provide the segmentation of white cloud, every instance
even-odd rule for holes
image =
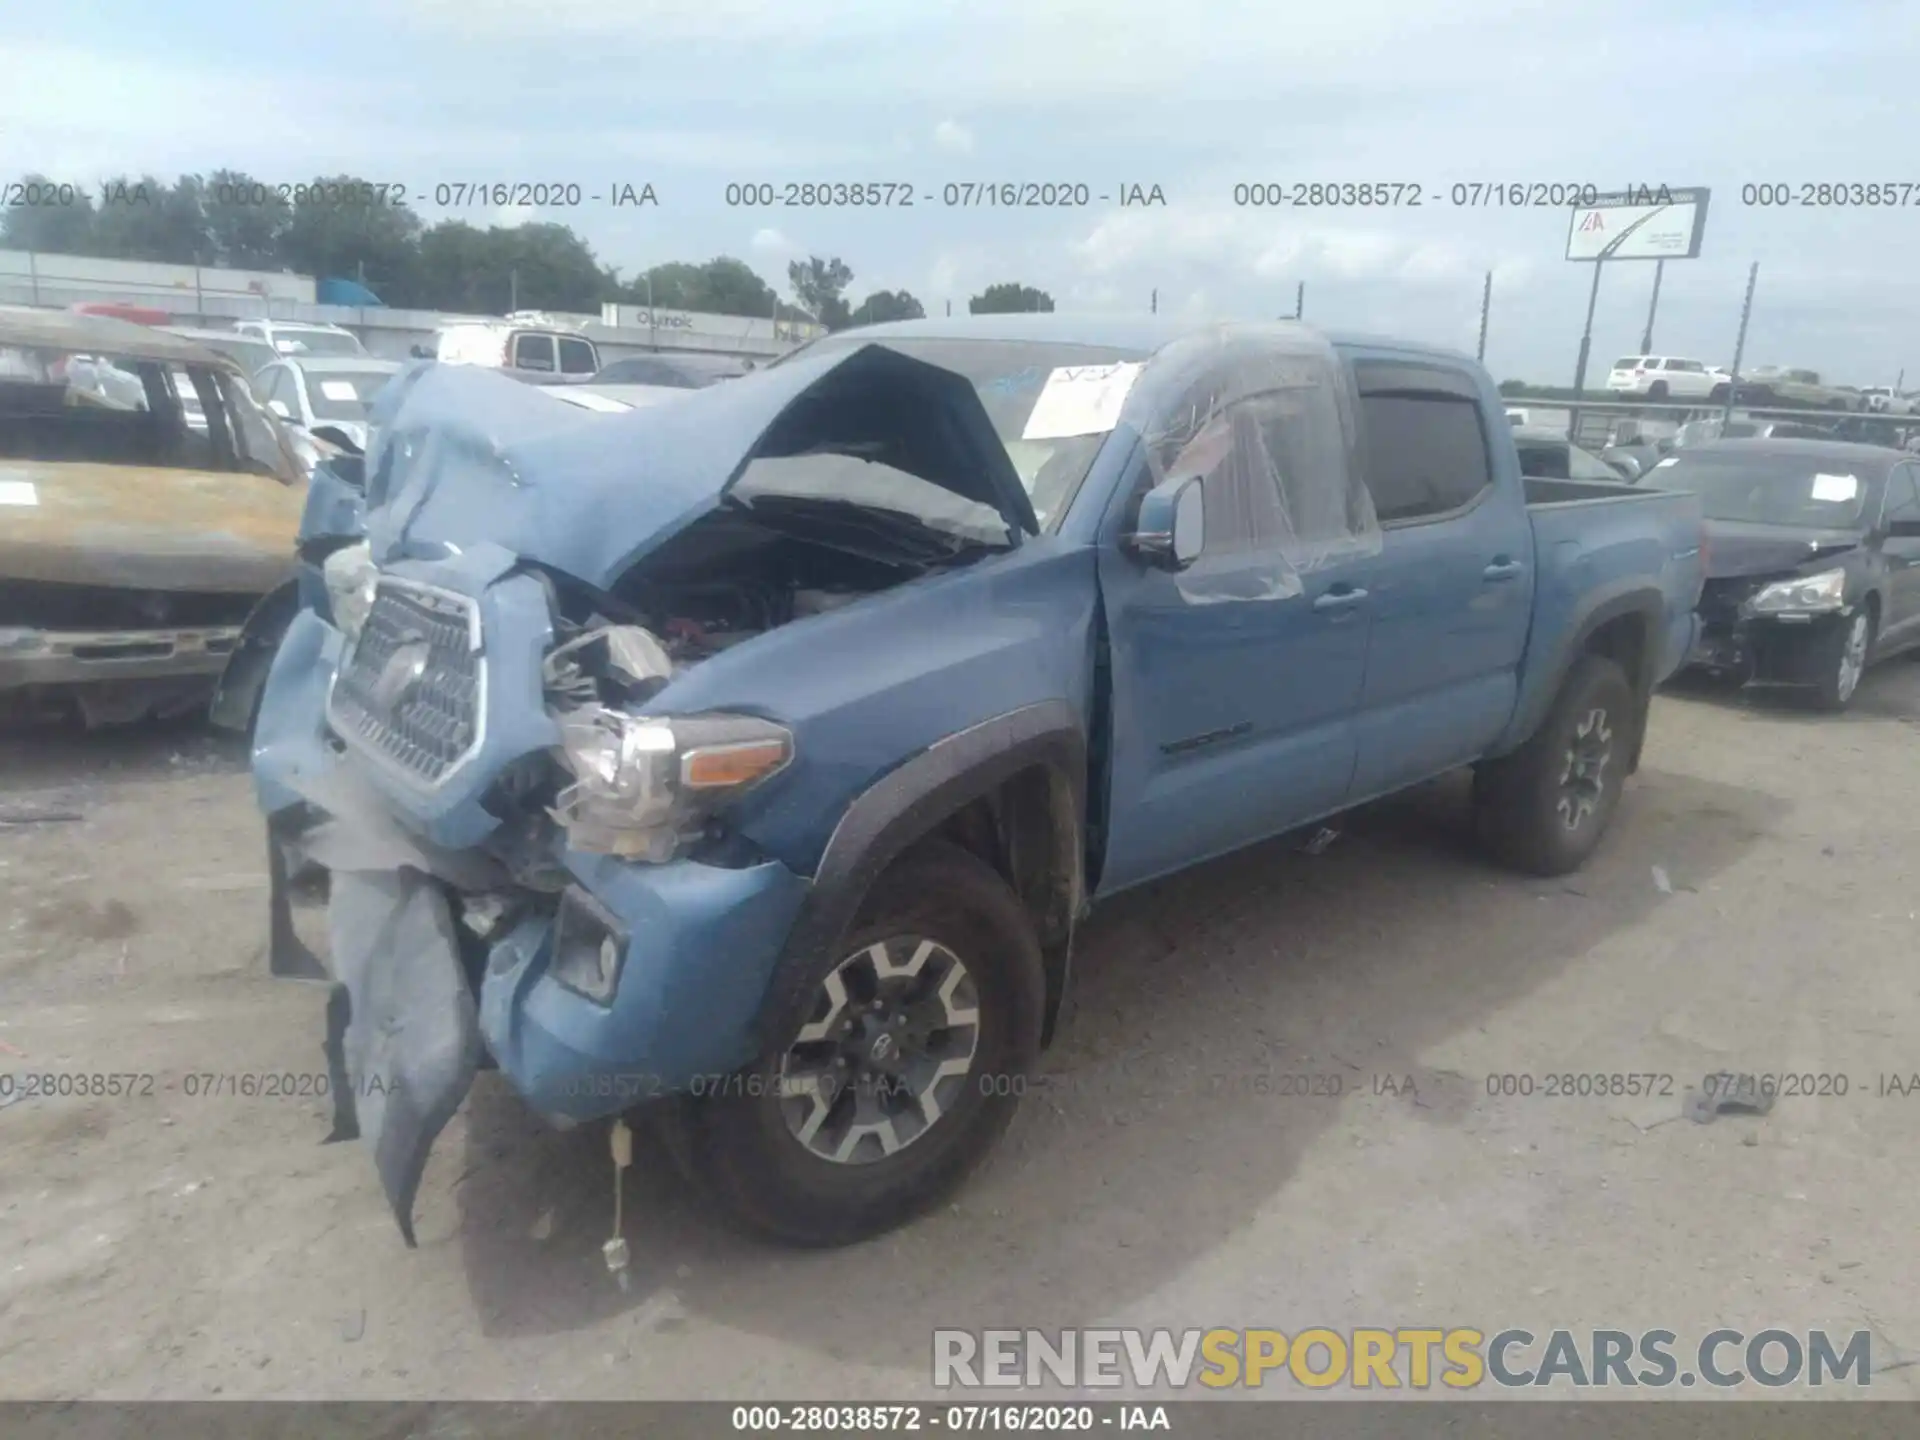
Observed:
[[[806,8],[771,0],[537,0],[339,0],[353,18],[383,36],[377,55],[220,50],[162,28],[140,38],[104,35],[75,6],[46,12],[35,40],[13,40],[0,110],[7,164],[89,184],[106,175],[243,169],[268,182],[346,171],[427,191],[424,219],[561,220],[615,267],[739,253],[784,289],[784,259],[804,247],[852,265],[858,295],[908,276],[932,314],[1000,280],[1041,285],[1066,308],[1143,310],[1158,287],[1162,313],[1278,314],[1305,281],[1308,317],[1454,341],[1490,267],[1495,273],[1490,359],[1506,373],[1567,371],[1585,309],[1585,274],[1559,259],[1565,220],[1547,209],[1458,209],[1446,201],[1453,181],[1666,181],[1715,187],[1703,258],[1665,268],[1660,343],[1727,359],[1749,260],[1762,262],[1749,354],[1844,373],[1919,372],[1920,280],[1909,281],[1913,210],[1765,209],[1740,204],[1742,182],[1898,177],[1908,144],[1884,116],[1920,58],[1920,8],[1893,0],[1811,9],[1611,0],[1609,39],[1569,46],[1562,7],[1543,0],[1462,0],[1442,8],[1359,0],[1320,10],[1191,0],[1171,27],[1147,0],[824,1]],[[992,210],[743,209],[723,201],[728,182],[905,181],[923,196],[956,179],[1163,184],[1166,209]],[[490,213],[431,205],[435,182],[654,183],[660,208]],[[1418,209],[1233,208],[1235,182],[1413,181],[1427,198]],[[1604,278],[1594,345],[1637,344],[1650,276],[1627,267]]]
[[[934,142],[939,149],[956,154],[972,154],[975,143],[972,132],[952,119],[941,120],[932,133]]]
[[[702,0],[696,5],[669,0],[573,0],[557,7],[542,0],[404,0],[392,7],[397,16],[459,41],[616,42],[644,44],[657,55],[666,47],[693,41],[732,43],[816,41],[824,35],[851,41],[885,34],[900,27],[891,7],[860,0],[817,0],[804,7],[769,0]],[[950,0],[931,0],[922,11],[954,10]]]
[[[929,287],[932,294],[945,298],[951,297],[959,286],[962,261],[952,254],[940,254],[935,260],[929,272]]]

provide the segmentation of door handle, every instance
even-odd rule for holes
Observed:
[[[1351,608],[1363,602],[1368,596],[1367,590],[1356,588],[1333,589],[1314,599],[1313,608],[1317,611],[1337,611]]]
[[[1497,560],[1486,567],[1483,571],[1483,578],[1489,581],[1503,581],[1515,578],[1522,574],[1525,568],[1522,562],[1510,560]]]

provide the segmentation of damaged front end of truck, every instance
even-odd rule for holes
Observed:
[[[260,699],[252,766],[269,833],[272,971],[326,986],[326,1043],[336,1109],[332,1139],[364,1139],[407,1243],[426,1156],[483,1066],[496,1066],[533,1109],[561,1123],[603,1118],[749,1063],[760,1051],[759,1010],[836,816],[895,756],[861,728],[863,694],[890,704],[889,746],[933,744],[956,709],[946,695],[915,693],[931,664],[963,695],[1004,686],[1006,648],[1085,644],[1014,609],[1001,621],[942,631],[960,578],[1009,561],[1039,528],[1024,488],[965,379],[876,344],[770,367],[738,381],[618,416],[574,410],[512,380],[462,367],[422,367],[384,395],[364,465],[366,542],[336,548],[324,559],[325,604],[303,606],[282,642]],[[890,626],[919,636],[911,647],[881,643]],[[804,625],[814,638],[798,644],[774,634]]]

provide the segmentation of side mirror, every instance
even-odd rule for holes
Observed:
[[[1162,481],[1142,499],[1136,530],[1125,539],[1126,548],[1147,563],[1166,570],[1185,570],[1200,555],[1205,541],[1204,498],[1200,476],[1190,476]]]
[[[267,401],[267,408],[274,414],[283,419],[292,419],[291,411],[284,401],[277,399]]]
[[[435,353],[426,345],[416,343],[410,347],[410,357],[417,359],[432,359]]]

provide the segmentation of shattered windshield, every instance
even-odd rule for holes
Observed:
[[[1099,367],[1145,361],[1147,351],[1049,342],[931,338],[871,340],[851,331],[805,348],[804,355],[826,354],[874,343],[962,375],[972,384],[1029,497],[1043,531],[1054,529],[1085,477],[1112,426],[1110,421],[1092,433],[1060,435],[1052,432],[1071,426],[1033,424],[1037,405],[1055,372],[1070,367]]]

